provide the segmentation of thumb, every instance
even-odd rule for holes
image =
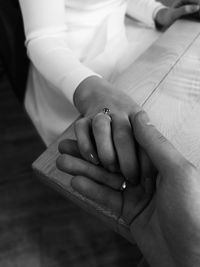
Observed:
[[[145,151],[154,165],[161,174],[165,174],[171,172],[181,164],[185,162],[185,160],[183,157],[167,139],[151,124],[147,115],[145,111],[139,111],[135,116],[133,115],[130,116],[131,124],[132,124],[136,140],[139,144]]]
[[[173,9],[172,14],[171,12],[171,16],[172,22],[173,22],[178,19],[185,15],[187,15],[195,13],[199,11],[200,10],[200,6],[195,4],[191,4],[189,5],[184,5],[178,8]]]

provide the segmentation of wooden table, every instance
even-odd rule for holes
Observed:
[[[182,20],[177,22],[163,34],[161,38],[157,41],[135,62],[122,74],[116,82],[116,86],[122,90],[124,90],[139,104],[147,111],[152,121],[158,128],[177,148],[188,159],[200,169],[200,67],[200,24],[196,22],[190,22]],[[55,161],[58,156],[57,146],[60,140],[74,137],[72,125],[58,140],[47,149],[33,165],[34,168],[38,174],[46,183],[50,184],[67,197],[71,199],[88,211],[96,215],[111,226],[116,231],[125,237],[130,240],[129,227],[123,223],[118,222],[113,214],[103,209],[95,203],[89,200],[84,199],[74,192],[70,186],[71,176],[56,170]]]

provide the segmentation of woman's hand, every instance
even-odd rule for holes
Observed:
[[[198,0],[175,0],[171,7],[167,8],[168,7],[159,10],[157,13],[155,20],[156,24],[157,24],[158,28],[162,28],[164,29],[168,27],[175,21],[183,16],[193,14],[199,12],[200,8],[200,1]]]
[[[101,164],[106,169],[112,172],[118,172],[120,169],[125,178],[137,184],[138,172],[139,173],[135,146],[132,136],[132,128],[129,119],[129,114],[134,111],[135,112],[139,111],[140,107],[128,96],[124,93],[119,91],[113,86],[104,80],[98,77],[92,76],[83,81],[76,90],[74,97],[75,106],[84,117],[75,123],[75,132],[80,152],[83,158],[95,164]],[[103,108],[109,108],[110,112],[108,115],[103,112]]]
[[[69,161],[69,152],[75,156],[80,157],[77,146],[73,144],[70,146],[63,143],[61,151],[64,154],[57,160],[57,165],[61,170],[69,172],[69,169],[73,175],[79,175],[72,178],[72,185],[73,189],[88,198],[98,203],[105,209],[112,211],[119,219],[124,221],[129,224],[131,233],[149,264],[154,267],[168,267],[178,266],[183,267],[200,266],[200,257],[199,253],[200,241],[200,176],[195,167],[191,164],[158,132],[154,126],[150,124],[147,116],[144,112],[140,112],[135,116],[130,117],[132,123],[135,137],[140,147],[144,152],[152,161],[158,172],[153,178],[143,176],[139,184],[135,186],[129,183],[124,191],[120,191],[120,185],[123,181],[122,176],[110,176],[109,171],[105,174],[101,173],[98,167],[82,160],[81,165],[75,170],[77,163],[72,155]]]

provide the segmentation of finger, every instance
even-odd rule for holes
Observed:
[[[121,209],[122,205],[122,200],[121,193],[99,184],[85,177],[77,176],[72,178],[71,184],[72,188],[83,196],[97,203],[104,208],[111,211],[118,217],[120,216]]]
[[[113,114],[112,117],[112,130],[115,148],[117,153],[119,165],[120,165],[120,170],[127,180],[128,180],[134,184],[137,184],[139,180],[139,167],[136,153],[136,149],[131,127],[129,119],[127,115],[122,113],[120,114]]]
[[[81,156],[86,160],[92,162],[92,163],[97,165],[99,164],[99,160],[97,155],[96,152],[95,145],[92,141],[91,130],[91,119],[89,118],[83,118],[75,122],[75,134],[77,139],[78,145],[80,152]]]
[[[64,140],[63,140],[59,143],[58,148],[58,149],[61,154],[68,154],[77,158],[82,158],[82,157],[79,150],[77,141],[76,140],[66,139]]]
[[[139,160],[140,164],[140,172],[141,184],[143,187],[146,193],[146,194],[151,195],[154,193],[156,186],[156,181],[157,171],[150,159],[149,157],[142,148],[139,148],[138,155]]]
[[[87,161],[65,154],[60,156],[59,156],[56,163],[57,164],[57,168],[62,171],[72,175],[78,175],[85,176],[100,183],[110,187],[117,190],[120,190],[124,179],[121,175],[117,174],[114,174],[105,170],[103,167],[97,166]]]
[[[117,159],[116,154],[113,143],[111,129],[111,117],[106,114],[102,113],[98,113],[93,119],[92,124],[93,133],[97,149],[98,156],[103,166],[110,171],[115,172],[117,171]]]
[[[150,123],[146,112],[143,111],[138,113],[135,117],[131,117],[132,119],[131,121],[134,129],[135,137],[138,142],[153,162],[154,166],[158,169],[161,174],[165,174],[172,170],[177,169],[177,166],[181,166],[179,165],[186,161],[183,157],[167,139]]]
[[[184,5],[187,5],[192,4],[190,5],[194,4],[195,5],[199,5],[200,3],[200,1],[198,0],[178,0],[176,1],[175,1],[173,5],[171,6],[175,8],[176,8],[180,7]]]
[[[182,17],[183,16],[187,15],[192,14],[199,11],[200,10],[200,6],[198,5],[184,5],[186,6],[182,6],[173,10],[171,16],[171,18],[173,22],[178,19]]]

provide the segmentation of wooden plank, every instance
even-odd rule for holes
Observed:
[[[185,134],[188,129],[184,128],[185,115],[187,115],[188,127],[190,126],[190,118],[194,116],[194,112],[198,112],[197,98],[196,91],[192,93],[188,91],[193,80],[193,75],[188,75],[186,82],[184,76],[185,75],[184,68],[186,63],[188,65],[187,72],[189,69],[189,62],[191,58],[196,58],[196,54],[192,57],[199,41],[200,28],[198,23],[181,21],[175,24],[154,44],[149,48],[147,52],[143,55],[126,71],[119,78],[116,82],[117,87],[127,92],[140,104],[149,112],[153,121],[167,136],[171,138],[178,147],[186,145],[182,134],[182,130]],[[33,167],[41,179],[50,184],[63,194],[74,201],[83,208],[101,218],[115,230],[130,240],[129,227],[122,221],[118,221],[113,214],[108,211],[104,210],[95,203],[86,199],[74,192],[70,186],[71,176],[63,173],[56,169],[55,162],[58,155],[57,147],[60,140],[73,137],[73,126],[68,130],[51,146],[47,150],[33,165]],[[179,87],[180,92],[186,88],[185,82],[189,83],[187,89],[183,95],[183,99],[178,90],[176,95],[179,100],[175,101],[176,97],[174,97],[175,90],[170,90],[172,79],[175,88],[180,79],[182,82]],[[177,138],[183,142],[179,144],[173,136],[178,136],[177,130],[182,138]],[[200,134],[198,126],[193,132],[196,138]],[[174,106],[173,113],[170,112],[172,104]],[[187,109],[181,112],[180,108]],[[177,127],[175,119],[177,119],[178,127]],[[192,95],[194,100],[190,101],[192,97]],[[187,145],[185,150],[188,150]],[[196,63],[198,66],[198,59]],[[199,81],[195,83],[198,85]],[[168,116],[172,114],[173,117]],[[191,139],[191,132],[189,135]]]
[[[182,20],[183,21],[178,21],[163,34],[144,54],[140,57],[116,80],[115,84],[118,89],[123,90],[131,96],[138,104],[143,105],[159,85],[166,77],[169,73],[174,67],[180,59],[198,37],[200,32],[200,28],[199,23]]]
[[[147,101],[144,106],[144,108],[149,114],[152,121],[160,130],[180,151],[183,155],[195,165],[200,168],[200,124],[200,66],[199,55],[200,37],[198,37],[186,52],[164,80],[160,83],[159,87]]]

